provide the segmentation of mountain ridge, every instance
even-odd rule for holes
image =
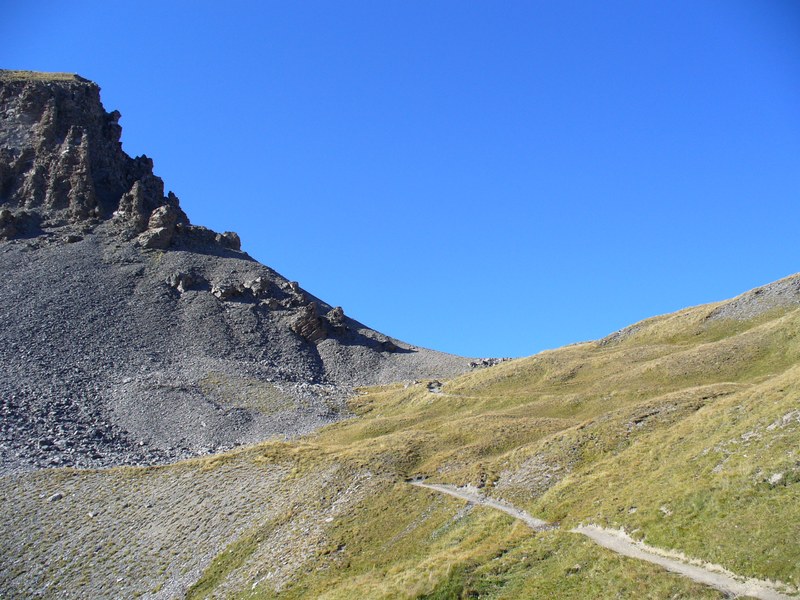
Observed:
[[[331,599],[560,598],[722,599],[726,594],[647,563],[622,557],[569,531],[623,532],[628,542],[719,567],[743,577],[772,581],[782,595],[798,596],[800,578],[800,273],[725,300],[645,319],[608,336],[474,369],[466,359],[413,347],[364,326],[238,250],[237,237],[190,225],[173,194],[165,197],[146,160],[118,155],[116,121],[96,101],[94,119],[81,131],[52,98],[81,99],[91,87],[69,75],[0,75],[0,218],[6,240],[0,242],[0,365],[0,518],[0,595],[11,597]],[[471,489],[483,503],[560,525],[533,530],[507,515],[408,484],[420,480],[438,490]],[[104,146],[109,154],[93,169],[92,153]]]
[[[0,436],[0,461],[7,469],[75,465],[151,464],[223,449],[277,435],[295,435],[346,415],[343,403],[355,386],[422,377],[447,377],[468,369],[470,360],[409,345],[368,328],[242,252],[238,235],[191,224],[174,193],[166,192],[147,155],[131,158],[121,149],[118,111],[105,112],[97,84],[75,75],[0,71],[0,241],[0,268],[8,278],[0,294],[7,326],[0,336],[2,358],[9,374],[2,386],[4,424]]]

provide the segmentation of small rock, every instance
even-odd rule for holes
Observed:
[[[173,273],[167,278],[166,283],[171,287],[178,290],[178,292],[183,293],[195,284],[195,278],[190,273],[180,272]]]
[[[440,381],[434,380],[427,383],[427,390],[431,393],[439,394],[442,393],[442,384]]]
[[[50,502],[54,502],[59,500],[63,498],[63,494],[59,492],[57,492],[48,498],[49,503]]]

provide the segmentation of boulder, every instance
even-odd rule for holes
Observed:
[[[244,287],[248,289],[257,297],[266,295],[270,286],[270,281],[265,277],[261,276],[254,279],[246,280],[244,283]]]
[[[161,228],[149,229],[139,235],[137,241],[140,246],[151,249],[165,249],[169,247],[174,236],[174,231],[164,227]]]
[[[234,232],[225,232],[221,234],[217,234],[215,239],[217,243],[227,248],[238,251],[241,249],[241,242],[240,238],[238,234]]]
[[[314,343],[321,341],[328,337],[329,331],[327,321],[321,318],[318,313],[318,308],[316,302],[311,302],[300,310],[295,319],[290,326],[293,331],[308,341]]]
[[[342,307],[336,307],[325,315],[325,319],[329,324],[331,329],[338,334],[344,333],[347,329],[345,317]]]
[[[149,218],[148,225],[148,229],[157,229],[159,228],[174,229],[178,222],[179,218],[179,209],[176,208],[170,205],[163,205],[153,210]]]
[[[210,246],[217,243],[217,234],[212,230],[202,226],[190,225],[181,227],[181,230],[185,239],[190,245],[198,247]]]
[[[129,191],[121,196],[117,210],[113,213],[115,217],[129,223],[135,231],[141,232],[147,228],[150,215],[163,203],[163,183],[161,179],[149,173],[133,183]]]
[[[222,283],[219,283],[212,285],[211,293],[219,299],[225,301],[241,295],[243,294],[245,288],[242,284]]]
[[[442,394],[442,383],[437,380],[433,380],[428,382],[426,387],[429,393]]]

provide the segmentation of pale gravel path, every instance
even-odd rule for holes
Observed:
[[[515,518],[524,522],[536,531],[541,531],[554,528],[554,526],[506,503],[490,498],[482,496],[473,488],[459,488],[450,485],[436,484],[428,484],[421,482],[415,481],[410,483],[415,486],[429,489],[455,497],[472,503],[490,507],[506,513]]]
[[[690,564],[669,556],[670,552],[651,547],[631,539],[624,532],[602,528],[594,525],[576,527],[569,531],[585,535],[599,545],[621,555],[653,563],[702,584],[710,586],[734,597],[745,596],[766,600],[792,600],[798,598],[777,591],[771,583],[762,580],[741,578],[719,567],[710,568],[696,564]],[[412,485],[443,493],[476,504],[496,509],[524,522],[537,532],[557,527],[507,503],[482,496],[473,488],[459,488],[449,485],[424,483],[419,481],[411,481]]]

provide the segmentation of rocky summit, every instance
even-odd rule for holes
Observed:
[[[362,325],[241,251],[238,234],[192,225],[173,192],[166,192],[148,156],[128,157],[120,142],[120,113],[103,109],[98,85],[76,75],[0,71],[0,307],[0,364],[0,474],[52,466],[96,467],[124,464],[155,464],[280,436],[294,436],[348,415],[344,402],[357,386],[426,378],[447,378],[469,369],[469,360],[405,344]]]

